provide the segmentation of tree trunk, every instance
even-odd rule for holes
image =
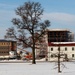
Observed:
[[[58,73],[62,72],[60,70],[60,55],[58,53]]]
[[[60,46],[59,48],[58,52],[59,50],[58,55],[58,73],[61,73],[60,68]]]
[[[35,45],[34,34],[34,29],[33,31],[34,27],[33,26],[32,33],[32,38],[33,42],[32,53],[33,57],[32,64],[36,64],[35,59]]]
[[[32,53],[33,57],[32,62],[32,64],[36,64],[35,57],[35,44],[33,44]]]

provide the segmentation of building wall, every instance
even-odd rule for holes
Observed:
[[[43,41],[39,43],[38,41],[36,44],[35,54],[36,58],[43,58],[47,56],[47,52],[48,44],[47,36],[48,38],[47,34],[43,36],[42,40]]]
[[[9,51],[16,51],[17,50],[17,46],[16,42],[12,41],[10,41],[2,40],[4,41],[0,40],[0,56],[4,56],[9,55]]]
[[[66,54],[68,59],[71,60],[75,59],[75,46],[60,46],[60,54],[62,54],[61,58],[62,56],[61,60],[63,61],[65,57],[65,53]],[[48,61],[57,61],[58,59],[59,58],[55,57],[56,54],[57,56],[59,51],[58,50],[58,46],[49,46],[48,49]]]

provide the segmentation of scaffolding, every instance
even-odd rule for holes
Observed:
[[[48,42],[70,42],[74,41],[74,34],[68,30],[49,30],[47,34],[48,34]]]

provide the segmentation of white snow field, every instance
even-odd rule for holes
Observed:
[[[74,63],[70,62],[66,62],[64,63],[67,68],[62,69],[62,73],[58,73],[57,69],[53,69],[55,68],[55,63],[51,62],[38,62],[35,64],[27,63],[23,62],[25,63],[0,63],[0,75],[75,75],[75,63],[73,62]]]

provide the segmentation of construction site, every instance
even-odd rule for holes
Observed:
[[[49,48],[48,44],[52,42],[65,42],[63,43],[68,42],[74,42],[74,35],[70,30],[64,29],[49,29],[51,30],[46,30],[46,32],[44,33],[47,33],[43,36],[42,40],[43,38],[43,42],[39,43],[36,44],[36,51],[35,52],[37,60],[39,58],[48,58],[48,46]]]

